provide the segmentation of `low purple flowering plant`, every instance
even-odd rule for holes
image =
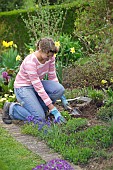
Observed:
[[[74,169],[66,160],[58,159],[54,159],[52,160],[51,160],[45,164],[43,164],[39,165],[32,169],[33,170],[74,170]]]
[[[44,126],[50,127],[51,126],[51,122],[49,117],[48,120],[39,118],[35,118],[32,114],[30,117],[29,115],[26,119],[25,123],[33,123],[35,126],[37,123],[38,127],[38,131],[39,130],[43,129]]]

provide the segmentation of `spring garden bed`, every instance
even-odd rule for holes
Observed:
[[[82,114],[78,117],[74,116],[70,116],[69,112],[64,111],[60,103],[56,104],[57,108],[61,111],[63,116],[67,119],[67,123],[62,125],[52,124],[49,128],[47,123],[43,126],[42,126],[41,130],[38,130],[39,126],[40,125],[34,125],[33,121],[31,121],[31,123],[23,125],[22,128],[22,132],[28,134],[32,134],[30,135],[36,136],[41,140],[45,140],[48,146],[52,148],[57,152],[63,155],[64,159],[66,159],[73,163],[78,165],[84,169],[85,170],[105,170],[112,170],[109,168],[113,168],[113,162],[112,164],[113,156],[113,126],[111,122],[109,123],[104,122],[100,120],[98,120],[96,115],[98,110],[99,109],[97,105],[91,102],[90,104],[89,104],[84,107],[79,108]],[[74,101],[70,103],[72,107],[76,107],[76,102]]]
[[[66,92],[66,98],[72,98],[80,96],[88,96],[93,100],[89,104],[78,108],[81,112],[79,117],[75,115],[71,116],[68,112],[64,111],[60,103],[57,103],[56,106],[58,109],[67,120],[67,124],[56,124],[49,122],[40,122],[40,126],[32,119],[28,120],[31,122],[21,126],[22,133],[29,134],[37,137],[38,140],[44,140],[50,148],[52,148],[57,152],[61,154],[64,158],[75,164],[81,166],[85,170],[109,170],[113,169],[113,125],[113,77],[112,77],[113,73],[112,62],[109,68],[103,68],[101,63],[97,62],[97,58],[93,61],[91,60],[84,65],[80,65],[73,67],[66,68],[65,72],[63,75],[63,84],[66,89],[70,93]],[[112,78],[112,84],[106,84],[112,87],[111,88],[108,93],[104,94],[106,89],[105,88],[103,93],[102,89],[105,87],[99,85],[102,79],[106,79],[110,80]],[[4,93],[1,97],[1,101],[0,106],[3,106],[2,98],[11,102],[16,100],[15,99],[13,92],[8,92],[9,94]],[[74,101],[70,103],[73,108],[78,107],[76,102]],[[100,111],[100,116],[103,120],[99,119],[98,112],[104,105],[107,106]],[[93,90],[88,91],[87,87],[91,86]],[[77,93],[74,92],[74,89],[78,89]],[[105,101],[106,103],[102,102]]]

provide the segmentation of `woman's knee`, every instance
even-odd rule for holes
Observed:
[[[63,86],[60,84],[58,91],[58,93],[60,97],[64,94],[65,90]]]

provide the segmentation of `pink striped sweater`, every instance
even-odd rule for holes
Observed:
[[[52,102],[48,95],[44,89],[42,84],[41,81],[47,73],[48,75],[48,79],[51,80],[58,82],[57,75],[56,77],[55,64],[55,59],[54,55],[49,61],[47,61],[43,64],[40,63],[37,58],[34,54],[33,52],[32,54],[28,55],[23,61],[20,67],[20,69],[17,75],[14,83],[14,87],[16,88],[20,88],[20,87],[33,85],[34,89],[36,90],[38,94],[42,99],[46,105],[47,106],[52,103]]]

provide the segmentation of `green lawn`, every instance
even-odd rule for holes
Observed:
[[[36,166],[37,165],[42,164],[40,163],[45,163],[40,157],[34,154],[30,151],[28,150],[21,144],[11,137],[4,129],[0,127],[0,170],[30,170]]]

